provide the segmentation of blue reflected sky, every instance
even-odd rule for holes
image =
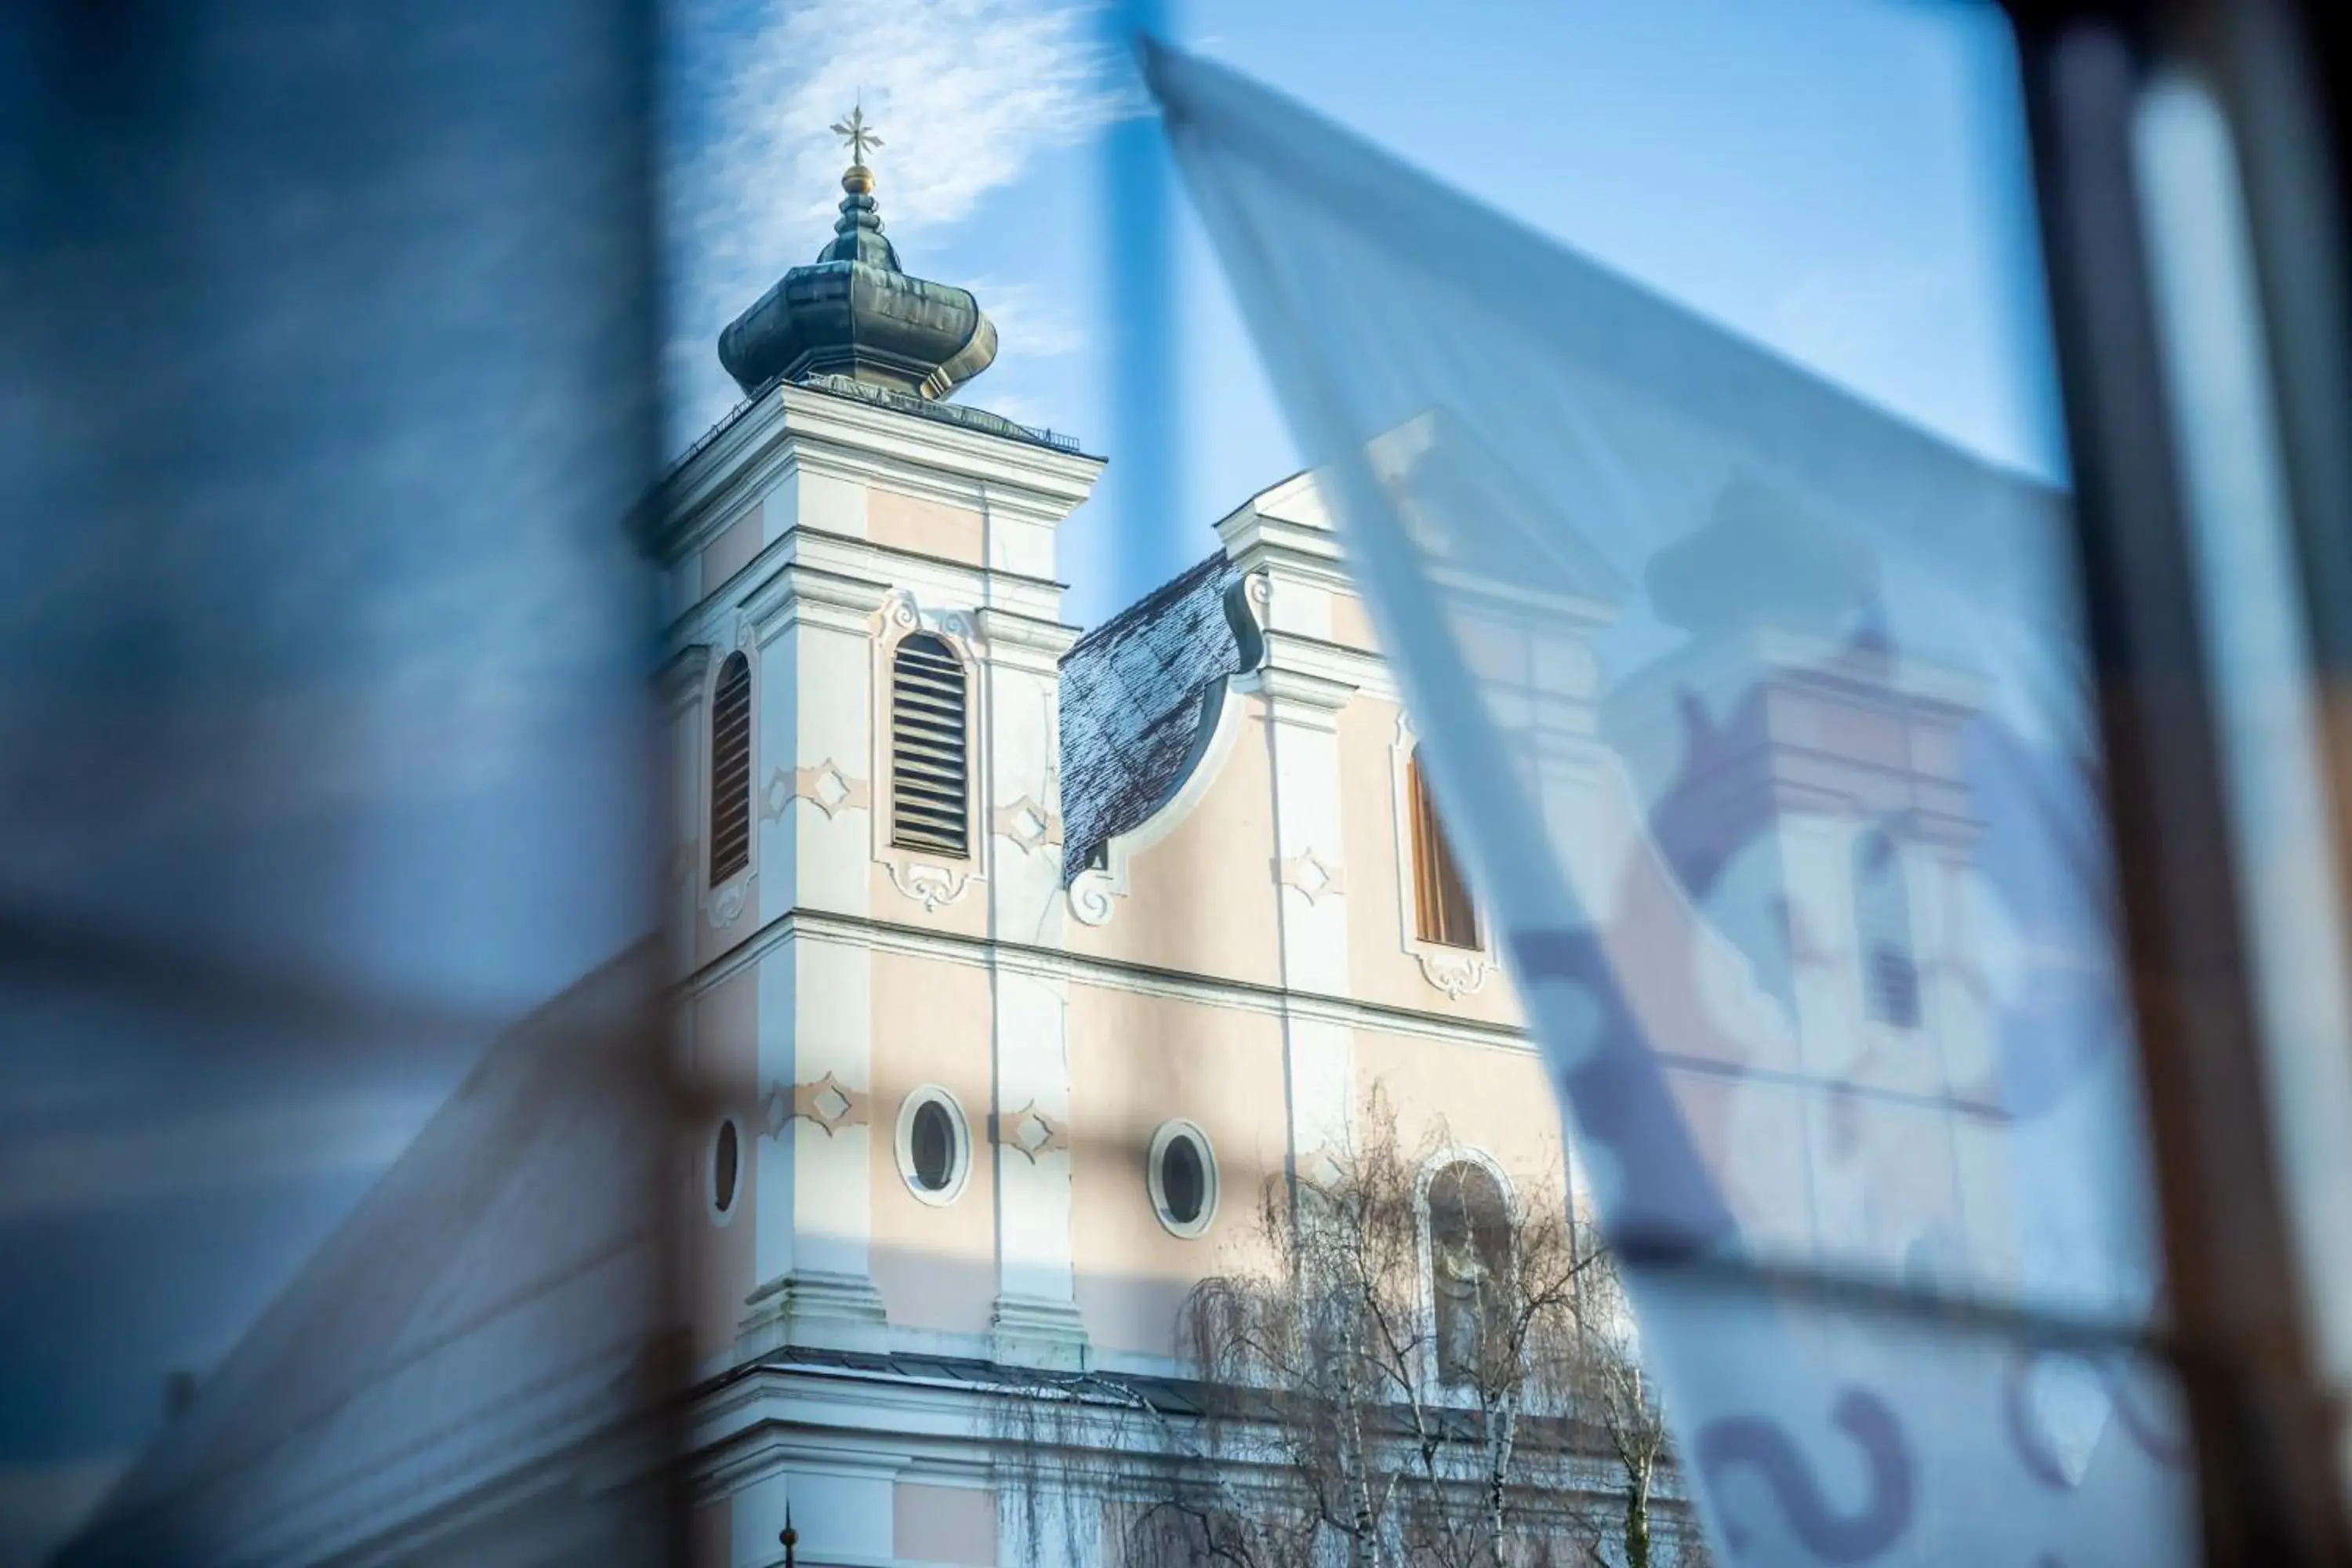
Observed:
[[[649,928],[651,785],[640,700],[652,601],[622,521],[653,470],[651,271],[628,3],[566,4],[503,6],[229,4],[172,8],[129,34],[72,5],[0,12],[0,267],[15,308],[0,320],[0,1564],[32,1560],[162,1426],[166,1373],[208,1373],[424,1122],[495,1030]]]

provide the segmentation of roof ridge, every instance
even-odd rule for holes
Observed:
[[[1129,625],[1192,586],[1196,579],[1213,567],[1229,563],[1223,547],[1171,577],[1084,633],[1063,656],[1064,663],[1090,643],[1120,627]]]

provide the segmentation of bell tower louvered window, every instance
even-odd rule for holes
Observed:
[[[1435,803],[1416,755],[1407,764],[1416,934],[1422,941],[1456,948],[1475,949],[1480,945],[1475,908],[1464,878],[1439,821]]]
[[[731,654],[723,664],[714,689],[711,709],[711,784],[709,834],[709,880],[714,887],[749,868],[751,854],[751,673],[747,658],[740,652]]]
[[[891,840],[895,847],[929,850],[961,858],[968,853],[967,791],[968,774],[965,669],[954,652],[939,637],[920,632],[907,637],[897,647],[892,666],[891,721],[892,790]]]

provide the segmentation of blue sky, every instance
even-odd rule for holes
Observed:
[[[1172,0],[1175,40],[1244,70],[1541,230],[1975,449],[2047,475],[2062,471],[2034,258],[2030,195],[2004,29],[1988,7],[1928,0],[1666,0],[1449,6],[1442,26],[1407,0]],[[1139,110],[1135,91],[1099,76],[1108,30],[1099,11],[1035,0],[685,0],[677,78],[692,89],[677,145],[672,356],[678,445],[733,399],[709,346],[719,324],[824,240],[841,157],[822,129],[859,92],[888,143],[876,160],[884,216],[911,270],[973,288],[1003,330],[1000,361],[962,396],[1024,420],[1074,431],[1112,463],[1097,496],[1064,531],[1071,619],[1090,623],[1211,549],[1213,519],[1297,466],[1291,444],[1197,228],[1184,214],[1176,340],[1184,372],[1175,537],[1140,532],[1123,502],[1105,309],[1103,125]]]

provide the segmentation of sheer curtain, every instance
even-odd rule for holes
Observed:
[[[2064,546],[2065,494],[1963,452],[1448,189],[1220,67],[1160,48],[1146,62],[1181,168],[1299,441],[1341,520],[1353,569],[1426,742],[1422,755],[1561,1097],[1572,1146],[1622,1259],[1690,1487],[1719,1550],[1765,1563],[2165,1563],[2194,1555],[2193,1508],[2178,1394],[2143,1349],[2158,1303],[2151,1203],[2096,794],[2098,759]],[[1873,955],[1900,929],[1905,994],[1890,1007]]]

